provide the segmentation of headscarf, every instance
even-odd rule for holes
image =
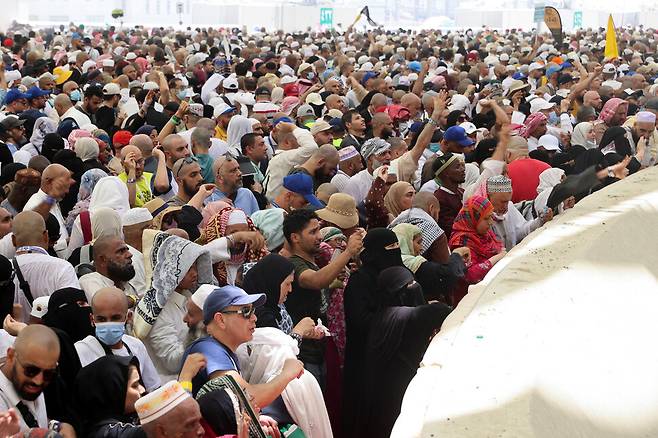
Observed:
[[[101,357],[81,369],[76,377],[74,390],[75,398],[77,402],[77,410],[84,421],[85,436],[91,435],[91,428],[99,422],[107,420],[114,420],[130,424],[134,420],[131,416],[124,414],[126,395],[128,387],[130,366],[133,365],[140,372],[139,360],[133,356],[121,356],[110,354]]]
[[[487,259],[497,254],[503,249],[503,245],[498,239],[492,229],[489,229],[485,235],[480,235],[476,229],[478,224],[482,218],[494,210],[494,208],[490,201],[485,197],[476,195],[468,199],[465,203],[455,219],[452,234],[449,241],[450,248],[467,247],[477,256],[475,260]]]
[[[214,284],[212,272],[210,253],[201,246],[179,237],[155,230],[145,230],[143,234],[143,252],[145,256],[146,285],[150,284],[149,288],[138,304],[135,312],[133,330],[135,336],[141,339],[146,338],[159,315],[173,293],[194,263],[196,263],[198,274],[198,284]]]
[[[369,230],[363,240],[363,250],[360,255],[363,268],[378,272],[390,266],[402,266],[401,252],[399,247],[394,249],[385,249],[388,245],[399,244],[396,234],[391,230],[384,228],[375,228]]]
[[[610,121],[614,116],[617,110],[620,105],[626,103],[623,99],[617,98],[610,98],[604,105],[601,111],[599,116],[599,120],[603,120],[606,125],[609,125]]]
[[[400,248],[404,265],[413,272],[415,273],[422,264],[427,261],[424,257],[415,255],[413,249],[413,241],[416,236],[422,233],[421,229],[415,225],[404,223],[395,226],[393,229],[400,243]]]
[[[30,138],[30,143],[34,146],[37,151],[41,152],[46,135],[56,133],[57,129],[57,124],[53,120],[48,117],[39,117],[35,122],[32,134]]]
[[[91,133],[88,131],[81,129],[76,129],[72,131],[71,132],[68,137],[69,149],[74,150],[75,150],[75,146],[78,139],[88,137],[92,137]]]
[[[414,191],[413,186],[409,183],[405,181],[398,181],[391,186],[386,194],[384,198],[384,204],[389,213],[394,217],[397,217],[403,210],[401,205],[401,201],[407,191],[410,190]]]
[[[408,223],[418,226],[422,231],[423,236],[422,249],[422,254],[426,253],[435,241],[445,234],[445,233],[431,216],[421,208],[414,207],[401,213],[389,224],[388,228],[391,229],[401,223]]]
[[[241,375],[251,384],[262,384],[272,381],[282,370],[286,360],[296,358],[299,351],[296,341],[276,328],[265,327],[255,329],[253,338],[239,347],[236,352],[241,365]],[[284,403],[295,424],[299,426],[309,438],[329,438],[333,436],[326,407],[320,387],[316,379],[309,373],[304,373],[288,384],[281,394]]]
[[[267,248],[270,252],[284,244],[283,223],[285,216],[285,210],[278,208],[272,208],[254,212],[251,216],[252,221],[254,225],[263,235],[266,241]]]
[[[80,187],[78,193],[78,201],[89,201],[96,185],[100,179],[109,176],[107,173],[100,169],[90,169],[83,174],[80,183]]]
[[[219,200],[221,201],[214,201],[209,203],[204,207],[202,211],[202,215],[203,219],[199,226],[202,229],[204,229],[211,218],[217,214],[220,211],[228,207],[233,207],[229,202]]]
[[[205,229],[206,243],[210,242],[221,237],[226,237],[226,229],[232,216],[238,212],[244,215],[244,220],[250,231],[257,231],[250,218],[241,210],[230,207],[226,207],[210,219]],[[259,251],[251,250],[247,244],[239,253],[231,249],[231,255],[230,260],[217,263],[214,267],[216,276],[220,286],[227,285],[228,276],[226,265],[240,265],[247,262],[255,262],[259,260],[267,254],[266,248]]]
[[[42,143],[41,154],[46,157],[49,161],[53,162],[54,154],[59,151],[64,149],[66,145],[65,141],[59,134],[55,133],[51,133],[45,135]]]
[[[95,139],[88,137],[83,137],[78,139],[75,144],[76,146],[74,150],[76,154],[81,160],[85,161],[95,159],[97,159],[99,155],[99,146]]]
[[[120,216],[116,211],[108,207],[102,207],[95,210],[91,219],[92,237],[92,241],[102,237],[122,237],[122,225]]]
[[[253,132],[253,128],[251,123],[247,117],[240,115],[235,115],[230,120],[227,129],[227,142],[229,149],[237,153],[238,155],[241,154],[241,139],[245,134]]]
[[[267,309],[273,312],[277,322],[281,322],[281,315],[279,303],[281,292],[280,285],[290,274],[294,272],[294,265],[286,258],[278,254],[269,254],[256,263],[244,276],[242,287],[247,293],[252,294],[264,293],[266,296],[266,301],[262,308]]]
[[[576,125],[571,136],[571,145],[579,145],[588,148],[589,143],[587,137],[593,128],[593,124],[590,122],[581,122]]]
[[[540,112],[536,112],[529,115],[525,120],[524,124],[519,131],[519,135],[524,138],[529,138],[537,127],[544,121],[548,121],[547,116]]]
[[[538,194],[534,201],[534,206],[535,210],[538,214],[544,211],[547,206],[547,202],[552,192],[554,187],[562,181],[562,178],[565,174],[564,170],[557,168],[551,168],[543,171],[539,177],[539,184],[537,190]]]
[[[63,288],[52,293],[49,300],[48,311],[43,318],[43,323],[48,326],[62,330],[70,337],[73,342],[77,342],[94,333],[94,329],[91,324],[91,318],[92,311],[90,306],[80,307],[77,302],[88,302],[84,291],[76,288]]]
[[[129,200],[129,194],[126,184],[117,177],[113,176],[102,178],[97,182],[90,199],[89,211],[92,212],[101,207],[108,207],[113,209],[122,215],[130,209]]]
[[[289,116],[296,107],[300,104],[300,100],[298,97],[294,96],[288,96],[283,99],[283,100],[281,104],[281,112],[282,112]]]

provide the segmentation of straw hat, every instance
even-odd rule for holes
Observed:
[[[329,202],[325,208],[316,211],[316,213],[320,218],[337,226],[342,229],[348,229],[354,227],[358,224],[359,220],[355,199],[350,195],[342,193],[335,193],[329,198]]]

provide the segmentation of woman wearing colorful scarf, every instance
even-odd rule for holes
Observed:
[[[231,256],[229,260],[220,262],[213,265],[213,272],[220,286],[229,285],[236,285],[236,280],[240,279],[239,285],[243,274],[242,269],[248,267],[252,264],[257,262],[267,254],[267,250],[265,249],[254,251],[247,245],[237,244],[230,248],[230,252]],[[206,243],[209,243],[218,238],[229,236],[234,233],[244,231],[256,231],[254,224],[244,211],[231,207],[226,207],[210,219],[205,229],[205,235]]]
[[[406,223],[396,225],[393,229],[399,241],[403,264],[410,270],[423,288],[427,301],[436,300],[449,303],[449,293],[459,279],[464,277],[465,268],[470,259],[470,250],[464,247],[454,249],[446,264],[429,261],[421,255],[423,238],[422,231],[418,226]]]
[[[449,241],[449,247],[453,250],[460,247],[468,247],[471,252],[471,263],[467,266],[466,275],[452,294],[452,305],[456,306],[466,293],[469,285],[479,283],[491,268],[506,255],[503,243],[497,238],[492,229],[494,209],[493,204],[485,197],[476,195],[468,199],[464,204],[453,225],[453,233]]]

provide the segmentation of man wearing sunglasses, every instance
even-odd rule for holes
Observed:
[[[5,411],[10,408],[15,408],[20,418],[21,431],[37,427],[48,428],[48,419],[43,391],[57,375],[60,350],[59,340],[53,330],[43,325],[29,325],[20,331],[12,347],[8,348],[6,361],[0,369],[0,411]]]
[[[264,304],[266,300],[265,294],[248,294],[243,290],[237,287],[228,285],[217,289],[210,293],[205,302],[203,308],[204,323],[210,336],[201,339],[193,343],[187,350],[183,359],[183,363],[188,355],[195,353],[202,353],[207,362],[205,368],[200,371],[192,381],[194,395],[201,386],[211,379],[227,374],[231,375],[244,388],[254,397],[256,404],[262,408],[267,406],[280,395],[290,381],[298,377],[303,371],[303,364],[297,359],[287,359],[279,375],[267,383],[254,385],[248,383],[240,374],[240,365],[235,352],[240,345],[251,340],[256,327],[256,321],[255,308]]]

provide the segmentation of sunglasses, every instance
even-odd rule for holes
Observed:
[[[50,369],[43,369],[33,365],[26,365],[21,362],[16,354],[16,359],[23,369],[24,375],[29,378],[33,378],[42,373],[44,381],[51,381],[55,378],[58,373],[58,369],[57,367]]]
[[[175,175],[175,177],[178,177],[180,172],[185,165],[187,164],[191,164],[199,161],[198,160],[195,156],[190,155],[190,156],[184,158],[182,162]]]
[[[241,308],[242,309],[232,311],[226,310],[220,312],[220,313],[229,314],[240,314],[245,319],[250,319],[250,318],[255,312],[255,308],[252,306],[245,306]]]

